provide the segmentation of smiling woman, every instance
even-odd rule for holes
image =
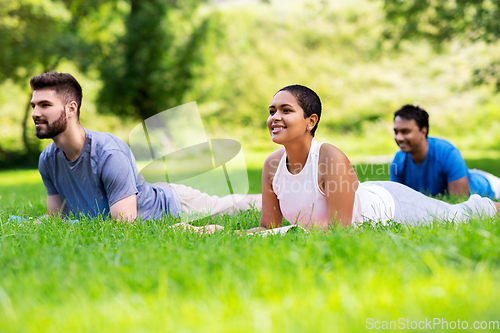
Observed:
[[[350,162],[343,152],[334,146],[327,143],[318,143],[313,138],[321,116],[321,101],[315,92],[304,86],[295,85],[282,88],[274,96],[270,106],[267,124],[273,142],[280,144],[284,147],[268,156],[264,164],[262,179],[263,204],[260,227],[252,231],[281,227],[283,217],[305,228],[318,228],[322,229],[335,224],[346,226],[367,221],[393,222],[409,224],[428,224],[435,220],[450,219],[457,221],[465,221],[475,214],[496,215],[498,206],[489,199],[474,195],[466,202],[454,205],[430,198],[403,185],[392,182],[360,182]],[[415,126],[408,129],[404,126],[400,129],[395,126],[396,137],[403,145],[410,141],[413,146],[425,140],[427,130],[420,130],[416,124],[410,124]]]
[[[356,173],[349,160],[343,152],[331,144],[316,142],[313,138],[321,116],[321,101],[315,92],[305,86],[293,85],[282,88],[275,94],[269,107],[269,114],[267,124],[272,141],[284,147],[269,155],[264,162],[262,177],[262,212],[259,227],[248,231],[253,232],[281,227],[283,219],[307,229],[324,229],[334,225],[347,226],[365,222],[399,223],[411,225],[428,224],[442,220],[464,222],[475,215],[496,216],[500,207],[500,203],[494,203],[489,199],[474,195],[465,202],[454,205],[428,197],[404,185],[387,181],[375,181],[360,183]],[[214,232],[219,227],[213,225],[193,230]]]

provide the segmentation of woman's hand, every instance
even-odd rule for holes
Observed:
[[[200,227],[193,226],[189,224],[181,222],[173,225],[168,228],[180,228],[194,232],[201,233],[213,234],[216,230],[224,230],[224,227],[223,227],[219,225],[213,224]]]

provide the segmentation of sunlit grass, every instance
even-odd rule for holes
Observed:
[[[42,184],[29,184],[35,177],[35,171],[0,172],[0,178],[4,185],[7,174],[16,185],[0,186],[0,319],[2,332],[135,332],[139,331],[170,332],[342,332],[365,331],[369,317],[375,321],[422,320],[436,318],[454,321],[498,321],[498,300],[500,296],[500,234],[498,219],[473,220],[468,224],[446,224],[407,228],[399,226],[386,227],[365,225],[358,229],[349,228],[310,233],[293,231],[283,237],[259,237],[237,236],[231,230],[258,226],[259,211],[251,211],[232,217],[206,218],[197,224],[216,223],[226,226],[226,230],[212,235],[197,235],[167,228],[178,220],[173,218],[129,224],[97,219],[71,223],[55,218],[42,224],[18,223],[9,220],[8,214],[31,216],[44,212],[44,189]],[[250,176],[252,184],[259,181],[259,174],[256,169]]]
[[[37,169],[32,169],[30,170],[16,170],[0,171],[0,188],[7,186],[17,186],[21,187],[22,185],[33,184],[41,184],[41,177]]]

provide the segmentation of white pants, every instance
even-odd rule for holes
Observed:
[[[450,204],[424,195],[400,183],[388,181],[374,181],[369,183],[380,186],[388,190],[394,199],[395,205],[395,211],[393,221],[401,223],[413,225],[420,224],[427,224],[431,223],[435,220],[447,220],[457,222],[465,222],[474,216],[496,216],[497,212],[496,207],[490,198],[483,198],[476,194],[470,196],[467,201],[457,204]]]
[[[474,173],[479,174],[485,177],[488,181],[489,182],[492,189],[495,194],[495,199],[500,199],[500,178],[497,177],[489,173],[482,170],[476,169],[469,169],[469,173]]]
[[[237,194],[228,195],[223,197],[211,196],[208,194],[184,185],[169,183],[160,183],[163,185],[167,185],[176,193],[179,198],[181,206],[181,210],[183,214],[199,214],[199,213],[207,215],[222,214],[228,213],[230,215],[242,210],[246,210],[254,207],[258,209],[262,208],[262,194],[251,194],[247,195]]]

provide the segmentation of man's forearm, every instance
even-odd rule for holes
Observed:
[[[58,194],[54,194],[56,195],[47,195],[47,216],[59,216],[61,209],[63,208],[64,202],[60,195]]]
[[[448,192],[450,195],[463,196],[469,196],[469,189],[468,178],[467,176],[452,182],[448,183]]]

